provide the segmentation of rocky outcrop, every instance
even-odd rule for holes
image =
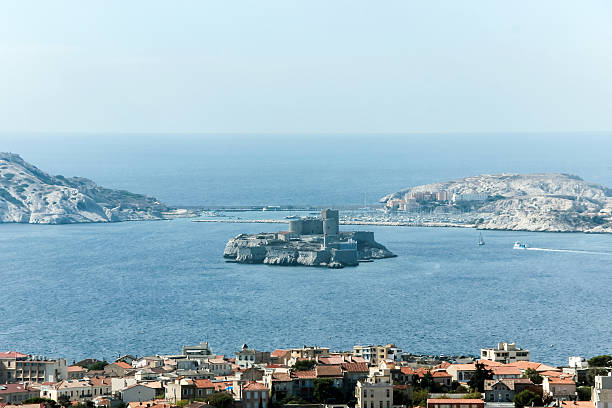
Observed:
[[[483,175],[450,181],[419,186],[399,191],[383,197],[381,201],[386,203],[392,200],[401,200],[419,193],[432,192],[447,192],[449,197],[455,194],[461,195],[485,193],[489,198],[483,202],[455,203],[427,203],[428,206],[455,207],[467,212],[473,218],[472,222],[480,229],[522,230],[531,231],[570,232],[612,233],[612,190],[606,187],[584,181],[580,177],[564,174],[501,174],[497,175]]]
[[[346,266],[356,266],[360,260],[367,260],[388,258],[397,256],[382,245],[375,241],[373,233],[369,232],[340,232],[340,240],[344,242],[355,241],[357,246],[356,254],[353,246],[353,257],[350,256],[350,250],[347,251],[349,256],[339,248],[322,248],[322,236],[304,236],[288,241],[278,239],[278,234],[272,233],[262,233],[253,235],[241,234],[227,242],[224,252],[224,257],[239,263],[254,264],[319,266],[336,268]]]
[[[113,190],[99,186],[89,179],[78,177],[51,176],[23,160],[19,155],[10,153],[0,153],[0,223],[11,223],[60,224],[90,222],[113,222],[133,220],[156,220],[174,217],[178,215],[188,216],[189,213],[173,209],[159,202],[154,198],[121,190]]]

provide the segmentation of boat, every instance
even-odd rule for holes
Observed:
[[[484,238],[483,240],[482,233],[481,234],[480,232],[479,237],[478,245],[481,246],[485,245]]]
[[[523,243],[516,241],[514,244],[513,249],[527,249],[527,245]]]

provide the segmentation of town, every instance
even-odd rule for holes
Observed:
[[[520,348],[513,343],[499,343],[492,347],[481,349],[478,356],[417,355],[405,352],[394,345],[355,345],[351,351],[332,351],[329,347],[309,346],[262,351],[254,349],[245,344],[231,357],[215,354],[207,342],[182,347],[180,354],[140,356],[124,355],[111,362],[90,358],[68,365],[66,359],[25,354],[15,351],[0,352],[0,408],[94,408],[185,408],[405,408],[409,407],[438,408],[520,408],[525,407],[612,408],[612,356],[602,355],[589,358],[569,355],[567,366],[559,367],[531,361],[529,350]]]

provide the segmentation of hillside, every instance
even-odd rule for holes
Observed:
[[[471,215],[478,228],[538,231],[589,232],[612,232],[612,190],[603,186],[587,182],[576,176],[564,174],[501,174],[497,175],[482,175],[450,181],[418,186],[401,190],[383,197],[381,201],[389,208],[405,205],[419,208],[436,209],[443,208],[448,211],[461,211]],[[475,194],[483,196],[469,201],[463,198],[475,198]],[[439,200],[430,198],[437,194]]]
[[[48,224],[57,224],[91,222],[113,222],[133,220],[155,220],[173,217],[177,212],[153,198],[120,190],[108,189],[97,185],[89,179],[76,177],[51,176],[23,160],[19,155],[10,153],[0,153],[0,222]]]

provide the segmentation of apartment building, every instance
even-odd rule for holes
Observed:
[[[382,361],[395,361],[403,350],[397,348],[394,344],[388,344],[384,346],[380,345],[356,345],[353,349],[353,356],[362,358],[370,364],[375,365]]]
[[[481,349],[481,359],[486,360],[503,363],[512,363],[518,361],[530,361],[530,354],[529,350],[517,348],[515,343],[505,343],[500,342],[495,348],[485,348]]]
[[[62,359],[53,360],[42,356],[37,356],[29,355],[13,351],[0,352],[0,383],[35,382],[39,383],[60,381],[68,378],[66,360]]]

